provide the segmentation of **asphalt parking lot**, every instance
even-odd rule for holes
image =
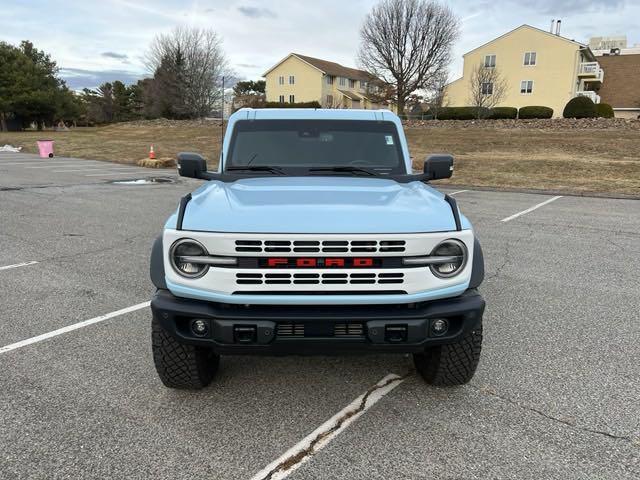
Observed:
[[[101,162],[0,153],[0,478],[166,478],[251,479],[295,445],[390,373],[407,377],[287,477],[291,479],[388,479],[393,478],[458,479],[638,479],[640,468],[640,201],[448,189],[473,223],[484,248],[487,276],[481,290],[487,302],[483,351],[478,372],[469,385],[451,389],[432,388],[411,372],[411,359],[402,355],[326,357],[222,357],[220,374],[209,388],[199,392],[170,391],[161,385],[153,367],[150,349],[150,311],[145,305],[154,290],[147,276],[150,245],[183,194],[194,189],[200,182],[176,178],[173,171],[157,171]],[[138,184],[112,183],[150,177],[171,177],[176,183]]]

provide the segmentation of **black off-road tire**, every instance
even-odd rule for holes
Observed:
[[[154,364],[160,379],[166,387],[181,389],[202,389],[211,383],[217,371],[219,363],[219,357],[210,349],[180,343],[172,336],[153,317],[152,324],[152,345]]]
[[[480,322],[477,327],[466,333],[464,337],[456,343],[427,348],[425,352],[413,356],[416,369],[427,383],[437,386],[455,386],[467,383],[472,379],[480,359],[482,339],[482,325]]]

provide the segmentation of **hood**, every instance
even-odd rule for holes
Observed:
[[[401,184],[392,180],[356,177],[274,177],[243,178],[230,184],[211,180],[194,192],[185,212],[182,229],[200,231],[246,233],[316,233],[320,234],[369,233],[413,233],[455,230],[455,222],[450,208],[443,194],[420,182]],[[167,223],[175,226],[175,215]]]

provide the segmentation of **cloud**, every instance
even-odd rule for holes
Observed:
[[[567,14],[576,15],[576,13],[583,14],[587,12],[604,11],[602,10],[615,11],[624,7],[627,2],[626,0],[601,0],[603,1],[593,0],[540,0],[535,3],[535,8],[541,13],[551,15],[562,15]]]
[[[126,84],[133,84],[145,77],[143,75],[128,71],[122,70],[94,70],[75,68],[61,68],[59,74],[65,81],[68,87],[73,90],[80,90],[84,88],[96,88],[106,82],[111,82],[118,80]]]
[[[121,60],[128,60],[128,55],[109,51],[105,52],[102,52],[101,55],[103,57],[116,59]]]
[[[238,6],[238,11],[245,16],[251,18],[275,18],[277,15],[271,10],[267,8],[263,8],[246,6]]]

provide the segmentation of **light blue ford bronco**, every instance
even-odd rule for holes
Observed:
[[[358,352],[412,353],[417,370],[428,383],[443,386],[464,384],[472,378],[480,358],[484,301],[477,290],[484,277],[483,253],[469,221],[460,213],[454,199],[435,190],[428,182],[452,176],[453,158],[449,155],[432,155],[425,160],[423,172],[415,175],[400,118],[386,110],[241,109],[229,118],[217,172],[208,171],[205,159],[194,153],[178,154],[179,175],[207,181],[199,189],[183,197],[151,249],[151,278],[157,290],[152,300],[152,347],[155,366],[164,385],[175,388],[202,388],[210,383],[218,368],[220,354],[334,354]]]

